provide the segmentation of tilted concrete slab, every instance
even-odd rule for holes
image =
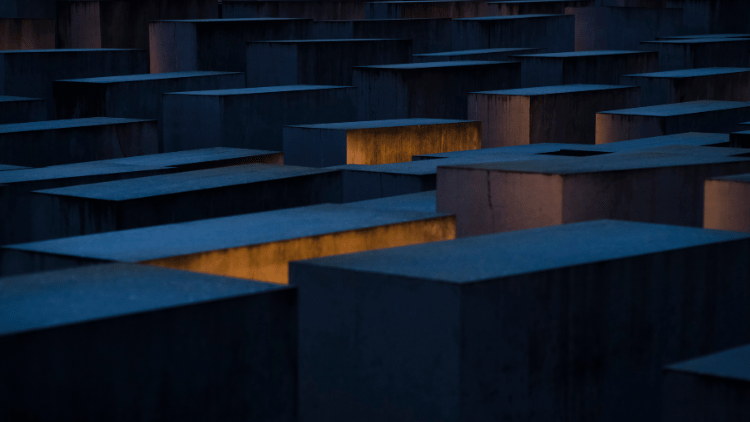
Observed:
[[[354,202],[349,203],[349,205],[368,209],[377,210],[415,211],[424,212],[436,212],[436,190],[428,191],[410,194],[393,196]]]
[[[382,19],[330,21],[318,21],[313,24],[313,36],[317,39],[339,38],[344,39],[380,38],[407,39],[412,40],[413,53],[417,54],[448,51],[452,49],[451,31],[452,27],[452,19],[446,18],[436,19]]]
[[[596,113],[600,111],[640,106],[640,88],[631,86],[578,84],[479,92],[468,94],[468,119],[482,121],[482,148],[488,148],[539,143],[568,143],[595,144]]]
[[[290,266],[290,284],[299,288],[300,354],[300,421],[463,420],[580,420],[584,418],[622,422],[653,417],[651,410],[659,408],[662,365],[685,357],[746,343],[750,335],[748,324],[735,324],[750,317],[748,279],[750,275],[750,235],[664,225],[611,221],[597,221],[293,262]]]
[[[350,164],[375,165],[411,161],[413,155],[475,149],[481,148],[482,129],[481,122],[475,121],[436,119],[395,119],[297,126],[288,126],[284,128],[284,155],[286,164],[314,167],[325,167]]]
[[[708,100],[704,101],[695,101],[618,110],[604,111],[596,114],[596,143],[599,144],[641,138],[689,132],[719,132],[728,133],[742,129],[740,123],[750,118],[750,103],[744,102]]]
[[[643,49],[647,49],[657,52],[659,56],[659,71],[712,67],[747,67],[750,63],[750,39],[740,38],[703,38],[701,39],[680,39],[649,41],[641,43]]]
[[[285,0],[255,1],[249,2],[244,0],[238,1],[230,1],[224,0],[222,4],[222,17],[226,19],[241,18],[310,18],[316,20],[344,20],[365,19],[365,2],[316,0]]]
[[[625,75],[620,78],[620,83],[626,85],[634,85],[642,87],[641,105],[646,106],[699,100],[750,101],[750,68],[727,68],[718,67],[712,68],[689,69],[630,75]]]
[[[0,125],[14,123],[22,123],[47,120],[47,102],[43,99],[9,96],[0,95]]]
[[[453,216],[435,213],[434,209],[430,212],[385,209],[356,206],[328,204],[249,214],[183,223],[81,236],[10,246],[0,251],[2,274],[11,275],[99,263],[115,262],[136,263],[284,284],[288,283],[288,262],[297,260],[407,245],[455,238],[455,220]]]
[[[370,66],[355,67],[353,81],[358,93],[358,120],[416,118],[467,119],[467,95],[471,92],[494,89],[517,88],[521,86],[521,64],[516,62],[471,61],[449,61],[441,62]]]
[[[297,374],[297,292],[284,286],[147,266],[112,264],[12,277],[0,278],[0,374],[0,391],[4,398],[0,404],[0,417],[7,419],[82,421],[148,418],[155,413],[168,419],[191,420],[296,420]]]
[[[370,2],[366,3],[365,10],[365,19],[417,19],[452,18],[450,19],[481,17],[488,15],[488,8],[487,1],[479,0],[454,1],[450,0],[432,1],[417,0],[408,2],[398,1],[390,1]]]
[[[191,150],[131,157],[99,161],[98,163],[104,164],[156,166],[173,168],[179,171],[188,171],[247,164],[283,164],[283,153],[275,151],[244,149],[238,148],[217,147],[213,148]]]
[[[229,90],[197,91],[165,94],[164,99],[164,151],[168,152],[217,146],[261,149],[281,151],[283,143],[282,130],[284,125],[342,122],[355,120],[357,112],[356,87],[309,85],[289,85]]]
[[[452,32],[452,49],[456,50],[509,47],[520,47],[545,48],[550,52],[572,51],[574,47],[574,16],[537,14],[535,15],[496,16],[453,20]]]
[[[490,49],[485,49],[449,51],[438,53],[416,54],[412,57],[415,63],[421,63],[445,61],[476,60],[497,61],[516,61],[510,56],[525,54],[531,54],[542,53],[547,49],[539,48],[494,48]]]
[[[747,200],[750,193],[750,175],[746,174],[711,179],[705,181],[704,218],[703,225],[706,228],[737,231],[750,232],[750,207]],[[747,154],[739,154],[743,156]]]
[[[55,22],[53,19],[15,18],[0,18],[0,46],[0,50],[20,50],[51,49],[55,49]]]

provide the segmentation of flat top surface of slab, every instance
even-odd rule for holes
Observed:
[[[694,101],[678,103],[658,105],[626,109],[599,112],[596,114],[638,115],[643,116],[666,117],[717,111],[743,108],[750,107],[750,102],[724,101],[702,100],[700,101]]]
[[[485,49],[463,50],[452,51],[433,53],[415,54],[415,56],[424,57],[439,57],[452,56],[467,55],[482,54],[501,53],[519,51],[533,50],[537,50],[540,48],[494,48],[492,49]]]
[[[539,154],[557,151],[563,149],[590,150],[594,145],[578,144],[548,143],[539,143],[537,144],[529,144],[480,149],[474,150],[458,151],[430,154],[419,155],[414,157],[471,158],[488,158],[496,156],[511,155],[515,156],[519,155],[534,156]]]
[[[183,95],[206,96],[221,96],[244,95],[250,95],[274,93],[320,90],[333,89],[340,89],[351,88],[347,86],[311,85],[287,85],[283,86],[272,86],[249,88],[225,89],[218,90],[190,91],[167,94],[170,95]]]
[[[716,178],[712,178],[711,180],[717,180],[731,182],[744,183],[742,184],[749,183],[750,183],[750,173],[746,174],[742,174],[729,176],[725,176]]]
[[[666,40],[673,39],[690,39],[713,38],[750,38],[750,34],[700,34],[696,35],[690,35],[668,36],[661,37],[657,38]]]
[[[677,39],[667,39],[647,41],[641,41],[642,44],[695,44],[718,43],[743,42],[750,41],[750,39],[746,38],[727,38],[708,37],[704,38],[699,38]]]
[[[626,50],[596,50],[592,51],[563,52],[553,53],[548,53],[530,54],[515,56],[522,58],[576,58],[580,57],[603,56],[617,55],[640,54],[649,54],[654,53],[648,51]]]
[[[507,95],[526,96],[549,95],[579,92],[598,91],[633,88],[629,86],[617,85],[574,84],[569,85],[544,86],[529,88],[510,89],[487,91],[476,92],[476,94],[488,94]]]
[[[10,171],[15,170],[28,169],[28,167],[18,166],[12,165],[8,165],[0,164],[0,171]]]
[[[469,18],[453,19],[459,21],[483,21],[506,20],[518,19],[539,18],[544,18],[565,16],[567,15],[555,14],[528,14],[524,15],[518,15],[496,16],[477,17]]]
[[[348,203],[349,206],[360,207],[371,209],[396,210],[427,212],[436,213],[436,190],[423,192],[375,199]]]
[[[710,355],[690,360],[667,366],[667,369],[674,371],[714,377],[732,379],[746,382],[750,382],[750,344]]]
[[[467,123],[472,121],[466,120],[443,119],[421,118],[408,118],[404,119],[398,119],[378,120],[322,124],[302,125],[294,125],[289,127],[317,129],[344,130],[369,129],[392,127],[402,127],[424,125],[435,125],[446,124]]]
[[[8,102],[29,101],[45,101],[44,99],[32,98],[22,97],[12,96],[8,96],[0,95],[0,102]]]
[[[280,40],[258,41],[249,41],[248,44],[291,44],[334,43],[372,42],[393,41],[402,41],[408,39],[390,38],[354,38],[350,39],[316,39],[294,40]],[[409,2],[413,4],[413,1]]]
[[[116,174],[154,170],[166,170],[164,167],[156,166],[122,165],[102,163],[96,162],[89,162],[60,165],[38,168],[32,168],[0,173],[0,184],[10,185],[20,183],[59,179],[112,174]]]
[[[119,201],[157,196],[259,182],[301,176],[327,173],[333,171],[326,169],[316,169],[303,167],[257,164],[242,165],[154,176],[53,189],[36,191],[40,193],[112,201]]]
[[[448,61],[436,62],[416,63],[400,64],[384,65],[354,66],[358,69],[382,69],[405,70],[441,68],[461,67],[482,66],[492,66],[500,64],[514,64],[518,62],[502,61],[489,61],[467,60],[462,60],[458,61]]]
[[[48,54],[52,53],[57,54],[69,54],[88,53],[111,52],[140,51],[146,52],[146,50],[138,49],[129,49],[107,48],[95,48],[93,49],[45,49],[23,50],[0,50],[0,54]]]
[[[202,302],[284,289],[284,286],[156,267],[125,264],[109,264],[92,266],[49,272],[44,272],[12,277],[0,278],[0,321],[0,336],[142,312]]]
[[[0,134],[41,131],[101,126],[146,122],[152,122],[155,120],[102,117],[58,120],[52,120],[22,123],[4,124],[0,125]]]
[[[608,220],[594,221],[464,238],[455,240],[328,257],[304,261],[318,266],[455,283],[464,283],[493,279],[661,252],[742,239],[750,240],[750,234],[664,225]]]
[[[254,157],[281,153],[277,151],[258,150],[223,147],[214,147],[216,148],[197,149],[166,153],[154,154],[98,161],[96,162],[101,164],[126,165],[157,166],[161,167],[176,166],[222,160],[250,157]]]
[[[750,68],[715,67],[711,68],[702,68],[677,70],[639,74],[635,74],[625,75],[623,76],[636,77],[665,78],[686,78],[735,73],[750,72]]]
[[[232,23],[254,23],[268,21],[310,21],[313,19],[301,18],[283,18],[264,17],[260,18],[244,18],[212,19],[194,19],[172,20],[157,20],[151,22],[180,22],[198,24]]]
[[[240,72],[227,72],[205,71],[186,71],[182,72],[173,72],[150,74],[144,74],[128,75],[88,78],[61,80],[63,82],[94,83],[99,83],[103,84],[112,83],[145,81],[163,80],[187,78],[216,76],[244,74]]]
[[[238,247],[249,246],[373,227],[423,220],[445,215],[435,213],[433,195],[433,210],[429,212],[403,210],[390,210],[383,208],[334,204],[325,204],[173,224],[74,237],[16,245],[12,245],[12,249],[131,263]]]

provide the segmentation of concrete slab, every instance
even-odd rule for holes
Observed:
[[[0,84],[0,95],[28,97],[46,99],[48,108],[47,118],[55,118],[55,107],[52,82],[56,80],[145,73],[148,73],[148,54],[145,50],[123,49],[68,49],[66,50],[20,50],[0,51]],[[87,63],[83,67],[80,63]]]
[[[633,139],[688,132],[707,132],[728,133],[741,129],[740,123],[750,118],[750,103],[731,101],[696,101],[601,112],[596,114],[596,140],[597,144]]]
[[[420,63],[446,61],[475,60],[500,61],[516,61],[511,56],[523,54],[529,54],[542,53],[547,49],[535,48],[497,48],[493,49],[487,49],[450,51],[438,53],[416,54],[412,57],[415,63]]]
[[[524,1],[508,1],[488,2],[489,15],[505,16],[510,15],[549,14],[565,14],[565,7],[585,7],[594,6],[595,0],[528,0]]]
[[[253,42],[247,43],[247,87],[305,84],[320,85],[352,85],[353,66],[368,65],[410,63],[412,58],[411,40],[383,39],[335,39],[331,40],[306,40]]]
[[[0,5],[0,18],[36,18],[53,19],[55,16],[55,10],[56,0],[5,0]]]
[[[440,166],[437,171],[437,211],[457,214],[457,233],[459,237],[571,223],[605,218],[700,227],[703,225],[703,182],[713,177],[744,173],[750,164],[750,160],[735,155],[744,152],[739,149],[672,145],[653,149],[578,157],[558,157],[551,161],[532,160],[511,162]]]
[[[750,68],[727,68],[718,67],[712,68],[690,69],[621,76],[620,80],[622,84],[640,86],[642,90],[641,105],[645,106],[701,100],[740,101],[750,101]]]
[[[746,18],[750,12],[750,4],[742,1],[706,0],[597,0],[597,5],[631,7],[680,8],[683,12],[683,26],[686,34],[699,34],[744,33],[750,32],[750,23]]]
[[[666,40],[675,39],[694,39],[717,38],[750,38],[750,33],[746,33],[744,34],[703,34],[681,35],[673,36],[659,37],[656,39],[662,39]]]
[[[415,118],[467,119],[467,95],[471,92],[495,89],[516,88],[521,86],[521,64],[517,62],[465,61],[450,61],[448,62],[420,63],[395,65],[361,66],[355,68],[353,81],[358,93],[358,120]]]
[[[215,19],[154,21],[149,23],[150,73],[158,73],[201,70],[220,71],[245,72],[247,67],[246,58],[246,43],[250,41],[302,39],[309,39],[312,35],[312,19],[282,19],[261,18],[257,19]]]
[[[436,190],[428,191],[410,194],[393,196],[354,202],[349,203],[350,206],[361,207],[370,210],[414,211],[425,212],[436,212]]]
[[[694,422],[713,419],[718,417],[724,420],[741,421],[750,418],[750,347],[746,345],[740,347],[666,366],[663,387],[664,403],[661,414],[663,420],[667,422],[681,421]]]
[[[736,148],[750,148],[750,131],[745,130],[745,131],[734,132],[729,135],[730,139],[730,146]],[[743,124],[739,127],[744,128],[747,127]]]
[[[587,418],[612,421],[649,419],[660,404],[661,365],[707,350],[719,350],[745,343],[750,335],[750,327],[735,323],[748,318],[750,239],[746,234],[661,225],[612,221],[597,221],[293,262],[290,266],[290,284],[299,288],[300,345],[300,421],[463,420],[581,420]]]
[[[659,71],[712,67],[750,67],[750,39],[740,38],[703,38],[701,39],[680,39],[649,41],[641,43],[642,48],[657,52],[659,56]]]
[[[169,167],[179,171],[189,171],[248,164],[283,164],[283,153],[276,151],[256,150],[235,148],[217,147],[213,148],[191,150],[131,157],[99,161],[102,164],[131,165]]]
[[[0,95],[0,125],[14,123],[22,123],[47,120],[47,107],[46,100],[42,99]]]
[[[37,205],[32,216],[34,231],[32,241],[198,220],[203,219],[334,202],[341,202],[341,177],[335,171],[276,165],[250,164],[125,180],[36,191]]]
[[[192,420],[296,420],[297,296],[294,290],[283,286],[146,266],[113,264],[0,279],[0,317],[4,322],[0,331],[0,391],[5,399],[0,404],[0,417],[7,419],[85,421],[147,418],[157,414],[169,419]]]
[[[222,1],[223,18],[265,18],[269,17],[278,18],[310,18],[316,20],[344,20],[365,19],[365,2],[316,0],[288,0],[254,1],[250,2],[242,0],[243,1]]]
[[[28,167],[17,166],[0,164],[0,171],[18,170],[23,169],[28,169]]]
[[[460,50],[490,48],[519,47],[545,48],[550,52],[572,51],[574,47],[574,16],[537,14],[532,15],[499,16],[462,19],[453,20],[452,37],[452,50]]]
[[[488,15],[488,10],[487,1],[482,0],[450,1],[431,1],[418,0],[409,2],[397,1],[391,1],[371,2],[366,4],[365,13],[365,19],[410,19],[423,18],[427,19],[442,18],[452,18],[450,19],[480,17]]]
[[[451,31],[452,27],[452,20],[448,18],[440,18],[436,19],[393,19],[371,20],[323,21],[313,23],[313,36],[317,39],[328,39],[332,38],[349,39],[378,38],[407,39],[412,40],[413,53],[418,54],[448,51],[452,49]]]
[[[712,179],[705,182],[704,216],[703,227],[708,228],[746,232],[750,231],[750,210],[747,199],[750,192],[750,175],[743,174]]]
[[[621,50],[601,50],[595,51],[560,53],[551,53],[515,56],[514,59],[522,61],[523,87],[532,87],[571,84],[600,84],[617,85],[621,76],[626,74],[654,72],[658,70],[658,54],[654,52]]]
[[[223,146],[281,151],[283,143],[282,131],[284,125],[342,122],[357,120],[356,87],[313,85],[291,85],[269,87],[172,93],[164,95],[164,152]]]
[[[640,106],[640,88],[631,86],[574,84],[531,88],[477,92],[468,95],[468,119],[482,121],[482,148],[488,148],[549,142],[560,143],[595,144],[596,115],[598,111]]]
[[[109,262],[137,263],[204,273],[286,284],[288,280],[288,262],[297,260],[407,245],[455,238],[455,220],[453,216],[434,213],[434,200],[432,212],[379,209],[358,206],[326,204],[151,227],[45,241],[11,246],[0,251],[2,274],[9,275]]]
[[[413,155],[473,149],[481,148],[482,129],[481,122],[475,121],[437,119],[396,119],[387,120],[295,126],[284,127],[284,155],[286,164],[313,167],[326,167],[347,164],[375,165],[411,161]]]
[[[111,118],[88,118],[82,119],[57,120],[0,125],[0,155],[9,164],[33,167],[40,167],[156,153],[158,149],[157,122],[152,120]]]
[[[20,50],[51,49],[55,48],[55,21],[52,19],[33,19],[11,18],[0,18],[0,50]]]

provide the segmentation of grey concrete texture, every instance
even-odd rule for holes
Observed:
[[[741,149],[672,145],[650,149],[577,157],[571,156],[542,161],[535,159],[523,161],[439,166],[437,170],[437,211],[457,214],[457,236],[461,237],[602,219],[614,219],[699,227],[703,226],[704,200],[703,182],[714,177],[746,173],[750,160],[738,155],[747,151]]]
[[[498,61],[516,61],[512,56],[526,54],[531,54],[544,53],[546,49],[538,48],[494,48],[492,49],[482,49],[470,50],[450,51],[438,53],[414,54],[413,59],[414,63],[420,63],[446,61],[475,60]]]
[[[545,48],[550,52],[561,52],[574,50],[575,34],[574,17],[562,15],[519,15],[515,16],[506,16],[458,19],[453,20],[452,35],[452,50],[463,50],[488,48],[521,47]]]
[[[182,222],[325,203],[342,202],[341,178],[336,171],[300,167],[257,164],[235,166],[170,174],[36,191],[34,214],[27,217],[32,221],[29,241],[41,240]]]
[[[313,38],[320,39],[339,38],[346,39],[381,38],[412,39],[413,54],[418,54],[449,51],[453,49],[452,36],[452,19],[446,18],[438,18],[436,19],[393,19],[371,20],[333,21],[320,21],[313,23]]]
[[[0,51],[0,95],[40,98],[47,101],[47,118],[55,118],[55,105],[53,93],[53,80],[70,79],[148,73],[148,54],[145,50],[125,49],[68,49],[66,50],[16,50]]]
[[[52,19],[32,19],[10,18],[0,18],[0,50],[20,50],[51,49],[55,48],[55,21]]]
[[[658,72],[659,55],[655,52],[623,50],[600,50],[592,51],[522,55],[513,57],[521,61],[523,74],[522,87],[533,87],[570,84],[602,84],[617,85],[621,76],[626,74]]]
[[[521,87],[521,63],[515,62],[466,61],[450,61],[446,62],[420,63],[397,65],[363,66],[355,68],[353,81],[358,93],[358,120],[414,118],[467,119],[467,96],[470,92],[499,89],[516,88]]]
[[[366,3],[365,14],[365,19],[421,19],[448,18],[454,19],[465,18],[483,17],[488,15],[488,5],[486,0],[460,0],[456,1],[450,0],[429,1],[421,0],[415,0],[413,1],[383,1]]]
[[[246,43],[250,41],[307,39],[312,37],[312,19],[282,19],[260,18],[258,19],[215,19],[154,21],[149,23],[149,38],[150,72],[155,73],[202,70],[219,71],[245,72],[247,67],[246,58]]]
[[[565,85],[479,92],[468,94],[468,119],[482,121],[482,148],[486,148],[551,142],[556,143],[595,144],[596,112],[640,105],[641,88],[632,86],[575,84]]]
[[[575,51],[605,50],[637,50],[642,49],[641,42],[652,40],[662,37],[682,34],[683,24],[683,10],[678,8],[622,7],[570,7],[565,9],[565,14],[575,15]]]
[[[750,39],[744,38],[703,38],[701,39],[679,39],[661,40],[642,42],[640,48],[657,52],[659,56],[659,71],[712,67],[750,67]]]
[[[297,421],[297,291],[283,286],[146,266],[114,264],[12,277],[0,278],[0,317],[4,321],[0,334],[0,392],[4,398],[0,404],[0,418],[5,420],[124,421],[157,418],[195,421],[222,420]]]
[[[47,120],[47,101],[43,99],[20,97],[8,96],[0,95],[0,125],[15,123],[23,123]]]
[[[10,164],[32,167],[40,167],[151,154],[158,152],[158,143],[157,122],[153,120],[110,118],[92,118],[44,121],[0,125],[0,156]]]
[[[750,118],[750,103],[734,101],[722,101],[709,100],[705,101],[695,101],[601,112],[596,114],[596,140],[597,144],[633,139],[689,132],[708,132],[727,133],[742,130],[740,123]]]
[[[332,39],[330,40],[310,40],[251,42],[247,43],[247,56],[246,87],[291,85],[342,85],[347,86],[352,84],[353,66],[410,63],[412,59],[412,41],[393,39]]]
[[[615,421],[654,420],[661,403],[660,384],[664,364],[747,343],[750,333],[748,326],[735,323],[748,318],[748,289],[750,238],[745,234],[673,226],[611,221],[596,221],[294,262],[290,264],[290,284],[299,288],[299,338],[300,420],[360,421],[471,420],[600,420]]]
[[[710,420],[741,421],[750,419],[750,346],[747,345],[669,365],[665,369],[663,388],[664,403],[662,407],[661,420],[668,422],[682,421],[687,422],[701,422]]]
[[[104,0],[106,1],[64,1],[57,3],[56,26],[56,48],[130,48],[149,49],[149,21],[172,19],[214,19],[219,17],[216,0],[138,0],[116,1]]]
[[[541,14],[565,14],[566,7],[590,7],[594,5],[595,0],[521,0],[519,1],[509,1],[489,2],[488,5],[489,14],[499,16],[518,15]]]
[[[365,2],[359,1],[294,0],[248,1],[243,0],[239,1],[222,1],[222,17],[226,19],[245,18],[311,18],[315,20],[344,20],[365,19]]]
[[[164,133],[163,152],[213,147],[235,147],[281,151],[283,143],[282,131],[284,125],[343,122],[355,120],[357,116],[356,87],[311,85],[289,85],[246,89],[202,91],[164,94]]]
[[[708,68],[689,69],[620,76],[620,83],[624,85],[633,85],[641,87],[641,105],[645,106],[702,100],[739,101],[750,101],[750,68],[737,68],[714,67]]]

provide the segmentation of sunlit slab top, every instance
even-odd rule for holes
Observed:
[[[707,100],[696,101],[668,104],[626,109],[599,112],[598,114],[635,115],[642,116],[667,117],[718,111],[745,108],[750,107],[750,103],[746,102]]]
[[[580,92],[600,91],[633,88],[629,86],[613,85],[579,84],[572,84],[568,85],[563,85],[545,86],[528,88],[510,89],[477,92],[473,94],[500,95],[531,96],[553,95]]]
[[[293,267],[309,264],[319,267],[454,283],[476,282],[637,256],[737,240],[750,240],[750,234],[700,229],[669,225],[663,225],[607,220],[594,221],[464,238],[455,240],[315,259],[289,264]]]
[[[750,345],[746,345],[740,347],[670,365],[665,368],[672,371],[704,376],[729,379],[745,382],[750,382]]]
[[[154,120],[140,119],[117,118],[103,117],[94,117],[90,118],[73,119],[59,120],[52,120],[22,123],[16,123],[0,125],[0,134],[4,134],[39,131],[68,129],[101,126],[147,122],[155,122]]]
[[[674,79],[697,77],[736,73],[750,72],[750,68],[722,67],[713,67],[709,68],[703,68],[687,69],[666,71],[641,74],[622,75],[629,77],[667,78]]]
[[[68,82],[104,84],[130,82],[150,81],[175,79],[214,76],[233,75],[242,74],[238,72],[195,71],[186,71],[182,72],[171,72],[151,74],[143,74],[127,75],[87,78],[62,80]]]

